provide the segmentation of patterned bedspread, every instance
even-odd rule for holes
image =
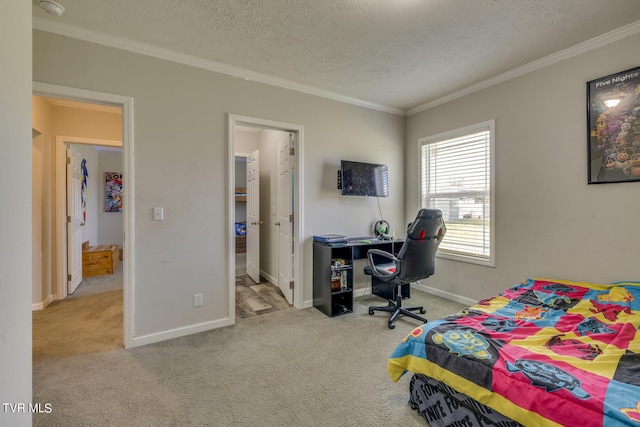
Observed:
[[[432,321],[413,330],[394,351],[388,362],[389,375],[395,382],[407,371],[423,374],[443,382],[483,404],[525,425],[609,426],[626,425],[640,426],[640,283],[595,284],[543,279],[529,279],[495,297],[484,300],[469,308],[446,318]]]

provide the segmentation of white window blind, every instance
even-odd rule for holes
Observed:
[[[493,224],[492,213],[493,209],[492,190],[492,139],[493,121],[420,140],[422,161],[422,206],[426,208],[440,209],[448,231],[439,247],[439,254],[451,258],[494,266],[493,247]]]

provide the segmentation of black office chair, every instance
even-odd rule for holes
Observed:
[[[369,315],[373,315],[375,310],[393,313],[388,321],[388,327],[392,330],[395,326],[395,321],[401,314],[426,323],[427,319],[414,313],[419,310],[421,314],[427,313],[422,306],[402,307],[402,294],[400,286],[431,276],[435,269],[435,255],[440,243],[446,232],[446,227],[443,220],[441,211],[434,209],[421,209],[416,218],[408,227],[406,239],[397,256],[385,251],[377,249],[372,249],[367,252],[369,265],[365,269],[365,274],[371,275],[395,288],[396,300],[389,299],[388,306],[379,306],[369,307]]]

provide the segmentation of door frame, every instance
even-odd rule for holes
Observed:
[[[106,140],[65,136],[56,136],[55,149],[55,186],[56,190],[55,199],[55,224],[56,236],[59,237],[55,239],[56,251],[56,258],[58,277],[56,281],[56,292],[55,299],[64,299],[69,295],[66,284],[68,271],[68,239],[66,230],[67,226],[66,218],[67,198],[67,193],[58,190],[64,188],[66,191],[69,184],[66,179],[66,146],[71,144],[82,145],[122,147],[123,145],[122,141]],[[64,262],[64,269],[60,268],[60,262]],[[62,227],[61,231],[58,227]]]
[[[135,263],[134,241],[135,237],[134,205],[135,201],[134,168],[133,98],[129,97],[37,82],[33,82],[33,95],[65,99],[82,102],[118,106],[122,108],[122,124],[123,172],[127,195],[127,199],[123,209],[124,233],[124,239],[123,243],[125,256],[123,260],[123,339],[125,348],[130,348],[134,346],[134,293],[135,285],[133,272]],[[60,292],[60,286],[66,286],[67,267],[66,232],[66,203],[61,203],[60,188],[66,189],[66,171],[64,177],[60,177],[60,154],[65,143],[87,143],[88,138],[56,137],[56,201],[55,205],[56,265],[57,270],[56,283],[56,292]],[[109,145],[109,141],[102,141],[102,145]],[[63,154],[62,169],[64,169],[65,158]],[[61,199],[66,201],[66,193]]]
[[[234,210],[235,190],[234,186],[235,180],[235,126],[240,125],[296,133],[298,142],[295,148],[296,152],[294,163],[295,170],[294,185],[294,212],[295,216],[294,223],[294,258],[293,265],[294,297],[293,306],[299,309],[304,308],[303,281],[303,238],[304,220],[303,209],[304,203],[302,191],[304,174],[303,169],[303,154],[304,126],[295,124],[228,113],[227,142],[227,216],[226,220],[227,236],[227,253],[229,258],[227,275],[229,286],[229,316],[235,324],[235,251],[234,247],[235,241],[234,222],[235,214]]]

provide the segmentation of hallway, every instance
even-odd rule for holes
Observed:
[[[236,255],[236,319],[239,320],[260,315],[290,308],[291,307],[286,300],[279,288],[262,278],[260,283],[257,283],[246,274],[246,254],[240,253]]]

